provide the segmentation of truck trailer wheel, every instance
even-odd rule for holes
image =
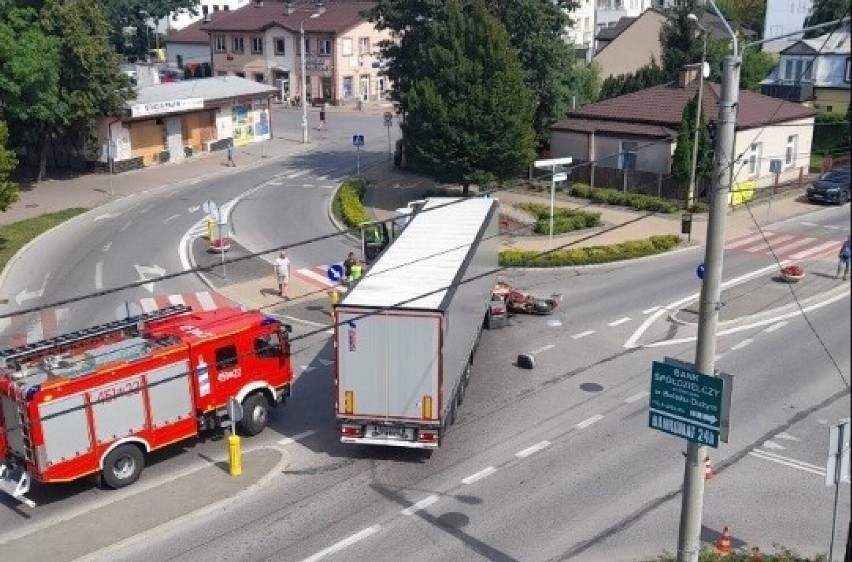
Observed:
[[[104,461],[102,472],[102,481],[108,488],[117,489],[136,483],[144,467],[144,454],[137,445],[126,443],[117,447],[108,454]]]
[[[266,397],[261,393],[254,393],[247,397],[243,403],[243,409],[244,413],[243,418],[239,423],[242,430],[249,436],[255,436],[262,432],[267,425],[269,413],[269,403]]]

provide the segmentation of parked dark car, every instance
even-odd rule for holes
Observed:
[[[810,202],[827,202],[842,205],[850,199],[850,166],[844,166],[835,168],[824,174],[811,185],[807,189],[807,197]]]

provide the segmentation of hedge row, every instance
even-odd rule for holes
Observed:
[[[334,198],[333,207],[334,213],[349,227],[356,227],[370,219],[365,210],[363,203],[363,199],[366,186],[366,180],[361,177],[357,177],[353,176],[345,180],[337,191]]]
[[[499,265],[510,267],[553,267],[576,266],[605,263],[637,258],[660,253],[673,249],[680,243],[680,237],[676,235],[659,235],[645,239],[625,242],[607,246],[598,246],[564,249],[545,253],[534,251],[509,249],[501,251],[499,255]]]
[[[560,207],[554,207],[553,234],[561,234],[581,229],[600,225],[600,213],[593,213]],[[548,234],[550,230],[550,206],[534,203],[519,203],[515,207],[533,214],[536,218],[535,233],[540,234]]]
[[[586,184],[576,183],[571,186],[569,194],[576,197],[588,199],[597,203],[629,207],[637,210],[664,213],[674,213],[679,211],[678,204],[669,200],[658,197],[635,193],[626,193],[615,189],[603,188],[593,188]]]
[[[726,562],[752,562],[755,560],[754,553],[744,548],[743,551],[733,551],[722,558],[715,549],[703,545],[699,553],[698,562],[718,562],[723,559]],[[768,553],[760,552],[761,562],[826,562],[826,555],[819,555],[815,557],[803,557],[792,551],[783,547],[773,553]],[[652,561],[655,562],[676,562],[676,556],[670,555],[660,555]]]

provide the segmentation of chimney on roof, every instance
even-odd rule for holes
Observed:
[[[684,65],[679,72],[678,79],[678,87],[684,88],[698,79],[700,74],[702,65],[700,63],[694,64]]]
[[[286,4],[285,11],[285,15],[290,15],[294,13],[296,9],[295,6],[294,2],[290,1],[289,0]]]
[[[253,4],[255,8],[264,6],[263,5],[263,0],[253,0]]]

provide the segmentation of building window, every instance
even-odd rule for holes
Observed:
[[[353,43],[351,38],[343,38],[342,41],[342,55],[348,57],[353,55]]]
[[[286,48],[285,38],[274,38],[274,49],[275,55],[282,55],[282,56],[286,54]]]
[[[359,39],[359,54],[366,54],[370,52],[370,37],[363,37]]]
[[[638,142],[632,141],[622,141],[620,144],[619,159],[618,168],[624,170],[636,170],[636,163],[638,147]]]
[[[785,166],[795,166],[797,143],[797,135],[790,135],[787,139],[786,151],[785,154]]]
[[[785,61],[784,74],[784,80],[795,82],[806,81],[810,81],[812,74],[812,67],[813,61],[809,59],[788,59]]]
[[[238,359],[237,351],[235,345],[228,345],[217,349],[215,352],[216,365],[217,369],[223,369],[233,367],[237,365]]]
[[[308,37],[305,37],[304,42],[304,53],[306,54],[310,54],[311,52],[310,45],[310,41]]]
[[[224,76],[228,76],[228,72],[226,71],[217,71],[217,76],[221,77]]]
[[[245,73],[243,72],[235,72],[234,75],[241,78],[245,78]]]
[[[351,76],[347,76],[343,78],[343,98],[352,98],[354,94],[354,78]]]
[[[237,53],[244,53],[244,37],[232,37],[232,52]]]
[[[748,174],[752,176],[760,175],[762,143],[753,143],[750,147],[748,162]]]
[[[223,10],[225,11],[229,11],[229,4],[228,6],[227,4],[223,6]]]
[[[850,82],[850,78],[852,77],[852,68],[850,68],[850,64],[852,64],[852,58],[848,57],[846,58],[845,71],[845,82]]]
[[[218,12],[219,10],[219,6],[217,5],[213,5],[213,10],[214,12]]]
[[[205,17],[209,15],[209,7],[206,5],[202,5],[202,16]]]
[[[265,83],[265,74],[263,73],[253,73],[253,80],[259,83]]]
[[[252,37],[251,42],[251,52],[254,54],[263,54],[263,37]]]
[[[220,53],[225,52],[226,48],[226,40],[224,35],[213,35],[214,51]]]
[[[318,39],[318,54],[322,56],[330,56],[332,49],[332,41],[329,39]]]

